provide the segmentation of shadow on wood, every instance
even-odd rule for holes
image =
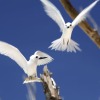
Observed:
[[[81,29],[85,32],[96,45],[100,48],[100,36],[97,31],[94,30],[86,21],[82,21],[79,25]],[[78,14],[79,14],[76,10],[72,5],[69,0],[60,0],[60,1],[65,9],[66,11],[72,19],[75,19]]]
[[[41,77],[41,78],[43,82],[42,85],[43,83],[44,92],[46,96],[46,100],[62,100],[60,96],[59,95],[59,89],[56,84],[53,78],[51,77],[52,73],[50,73],[47,67],[48,66],[44,66],[43,72],[45,72],[39,76]]]

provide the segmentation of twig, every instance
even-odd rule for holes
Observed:
[[[42,85],[43,83],[44,92],[46,96],[46,100],[62,100],[59,94],[59,88],[57,87],[55,82],[51,76],[51,74],[48,69],[47,66],[44,66],[43,72],[44,72],[41,76],[41,78],[43,82]]]
[[[97,31],[96,31],[93,29],[92,28],[86,21],[82,21],[79,25],[81,29],[85,32],[96,45],[100,48],[100,36]],[[75,19],[78,14],[79,14],[76,10],[72,5],[69,0],[60,0],[60,1],[69,15],[72,19]]]

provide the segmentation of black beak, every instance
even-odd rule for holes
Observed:
[[[44,59],[48,57],[46,57],[41,57],[38,59]]]

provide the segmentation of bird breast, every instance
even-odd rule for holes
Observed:
[[[62,38],[66,39],[70,39],[72,34],[73,28],[72,27],[70,28],[65,28],[62,35]]]
[[[29,61],[27,68],[27,75],[30,76],[36,75],[37,71],[37,64],[33,63],[30,63]]]

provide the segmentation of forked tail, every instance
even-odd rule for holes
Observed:
[[[80,45],[71,39],[69,40],[62,39],[64,38],[60,38],[52,42],[52,44],[48,47],[52,49],[52,50],[65,51],[66,50],[68,52],[76,52],[76,50],[81,51],[81,50],[78,46]]]

